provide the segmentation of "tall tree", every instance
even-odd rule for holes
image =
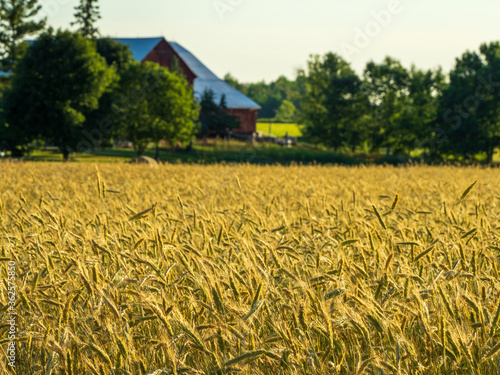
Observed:
[[[198,130],[197,121],[199,114],[199,109],[194,99],[192,89],[184,77],[170,72],[154,63],[131,62],[121,74],[119,88],[122,97],[113,106],[120,126],[118,134],[132,142],[138,155],[143,154],[149,142],[154,142],[158,146],[160,140],[167,140],[172,147],[179,143],[185,145],[189,144]]]
[[[487,139],[485,149],[483,150],[486,154],[486,161],[490,164],[493,160],[493,156],[496,148],[500,146],[500,93],[499,89],[500,75],[500,42],[493,42],[489,44],[485,43],[480,46],[479,51],[485,62],[484,68],[482,69],[478,78],[483,89],[480,93],[477,86],[475,94],[480,103],[482,124],[483,130],[486,134]]]
[[[11,71],[15,64],[26,50],[28,45],[25,38],[35,35],[46,27],[46,18],[41,19],[36,19],[41,7],[36,0],[0,0],[0,46],[1,70],[6,71]]]
[[[99,32],[95,25],[97,21],[101,18],[98,4],[97,6],[98,0],[80,0],[80,6],[75,7],[76,13],[74,14],[76,21],[71,23],[71,25],[78,25],[79,29],[78,30],[82,35],[88,38],[95,38],[98,36]]]
[[[409,154],[412,150],[419,149],[434,156],[436,150],[435,143],[439,138],[439,130],[435,126],[440,98],[445,86],[445,77],[440,69],[423,71],[412,66],[409,72],[408,96],[406,98],[404,106],[399,123],[401,136],[399,143],[400,149]]]
[[[477,153],[486,153],[487,163],[492,161],[495,148],[500,145],[500,43],[481,44],[479,52],[466,51],[461,57],[456,59],[456,65],[450,73],[450,82],[440,102],[439,115],[440,124],[443,131],[443,141],[440,145],[441,153],[452,155],[466,159],[472,159]]]
[[[370,133],[371,147],[374,151],[381,147],[386,147],[388,154],[391,150],[395,153],[403,151],[405,147],[403,144],[407,136],[406,131],[402,125],[402,114],[405,109],[406,103],[409,93],[409,72],[402,66],[400,62],[390,57],[386,57],[381,64],[369,62],[364,71],[364,89],[369,99],[371,110]]]
[[[81,149],[83,142],[87,142],[84,134],[85,112],[97,108],[99,99],[113,79],[114,71],[108,68],[103,57],[96,52],[94,43],[77,34],[66,31],[54,32],[50,30],[40,36],[30,47],[16,67],[11,91],[5,93],[5,115],[11,145],[21,145],[30,139],[41,138],[58,146],[63,154],[64,160],[68,160],[70,152]]]
[[[328,53],[324,57],[314,56],[308,63],[307,78],[308,92],[302,104],[302,116],[305,124],[304,135],[313,142],[338,149],[343,146],[348,146],[352,149],[359,145],[361,138],[357,135],[361,130],[359,121],[365,112],[366,104],[366,99],[362,91],[361,80],[346,61],[336,54]]]
[[[113,104],[117,99],[120,94],[119,85],[119,80],[115,79],[100,98],[98,107],[85,113],[85,125],[87,138],[90,144],[89,150],[111,145],[111,139],[117,127],[112,121],[113,115]],[[96,40],[96,48],[98,53],[105,58],[107,65],[118,73],[117,78],[121,75],[132,60],[132,53],[127,45],[118,42],[110,38],[100,38]]]

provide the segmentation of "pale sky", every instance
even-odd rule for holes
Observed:
[[[282,75],[294,78],[296,69],[305,67],[310,54],[340,53],[359,74],[370,59],[379,62],[387,55],[397,58],[408,68],[413,63],[422,68],[434,68],[440,66],[447,72],[453,67],[455,59],[467,50],[477,50],[481,43],[500,40],[500,0],[382,0],[226,0],[100,0],[101,18],[98,25],[102,35],[114,37],[142,37],[163,36],[168,40],[178,42],[189,50],[221,78],[228,72],[243,82],[271,81]],[[73,19],[74,8],[79,0],[40,0],[51,26],[67,28]]]

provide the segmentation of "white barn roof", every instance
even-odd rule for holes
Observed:
[[[258,104],[219,78],[211,71],[198,59],[193,54],[178,43],[168,42],[173,49],[197,77],[194,81],[194,91],[195,97],[199,100],[206,89],[211,89],[215,95],[215,101],[218,103],[223,94],[226,98],[226,103],[228,108],[249,109],[260,109]],[[155,38],[120,38],[114,39],[117,41],[128,46],[133,54],[133,58],[141,62],[146,56],[163,38],[157,37]]]

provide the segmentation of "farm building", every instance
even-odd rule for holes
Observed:
[[[189,51],[177,43],[172,42],[168,42],[162,37],[154,38],[116,38],[115,40],[123,44],[128,45],[133,54],[133,58],[141,62],[149,61],[157,63],[161,66],[170,68],[176,57],[180,67],[187,79],[189,83],[193,85],[195,97],[198,100],[206,89],[211,89],[215,95],[215,100],[217,103],[224,94],[226,96],[227,110],[231,114],[239,117],[241,123],[239,128],[234,131],[244,134],[250,134],[256,132],[257,114],[259,105],[249,98],[235,89],[224,81],[220,79]]]

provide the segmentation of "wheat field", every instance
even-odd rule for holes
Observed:
[[[500,246],[500,175],[497,169],[441,167],[365,167],[213,165],[209,166],[164,165],[157,166],[2,163],[0,185],[0,310],[2,317],[0,340],[4,353],[8,344],[8,266],[15,263],[16,305],[17,319],[15,368],[4,357],[0,364],[0,373],[37,374],[500,374],[500,283],[498,274]]]

